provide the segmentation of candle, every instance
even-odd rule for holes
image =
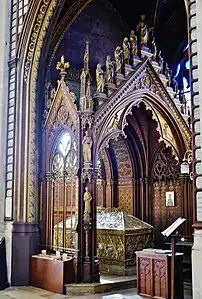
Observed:
[[[63,261],[67,260],[67,254],[65,253],[63,253]]]
[[[41,253],[42,255],[46,255],[46,250],[42,250]]]
[[[60,251],[56,251],[56,258],[59,259],[60,259]]]

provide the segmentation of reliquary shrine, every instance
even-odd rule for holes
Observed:
[[[100,263],[100,272],[105,274],[126,276],[130,275],[135,274],[136,270],[136,258],[135,251],[141,250],[149,247],[153,247],[153,227],[146,223],[131,215],[127,215],[124,211],[117,209],[98,210],[97,217],[97,244],[98,248],[97,250]]]
[[[153,247],[153,227],[146,223],[131,215],[127,215],[122,209],[97,209],[97,253],[100,265],[100,272],[104,274],[125,276],[134,274],[136,261],[135,251]],[[77,218],[74,217],[66,219],[66,243],[70,248],[75,248],[76,229],[75,225],[76,219]],[[62,246],[63,221],[54,226],[54,249],[56,250]]]

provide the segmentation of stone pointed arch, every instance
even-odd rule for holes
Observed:
[[[31,2],[26,17],[22,32],[20,38],[17,51],[17,84],[18,88],[16,98],[16,126],[15,143],[16,147],[15,158],[16,163],[14,173],[14,185],[16,186],[14,196],[16,200],[16,206],[14,218],[18,221],[31,222],[37,221],[37,214],[38,182],[37,178],[38,172],[38,156],[36,136],[37,132],[37,87],[39,75],[39,66],[41,58],[43,46],[52,26],[54,27],[64,4],[65,0],[37,0]],[[80,11],[86,1],[80,0],[75,2],[74,8],[72,11],[72,18],[76,11]],[[26,153],[22,159],[22,153]]]
[[[42,147],[46,149],[46,155],[44,155],[46,158],[46,164],[49,163],[51,154],[57,138],[60,133],[66,129],[70,130],[74,134],[78,144],[79,126],[79,116],[77,111],[75,102],[76,98],[75,94],[70,91],[68,87],[65,83],[63,79],[58,82],[58,86],[53,98],[52,102],[48,111],[45,111],[45,119],[43,129],[43,142],[47,143]]]
[[[184,153],[184,149],[188,149],[190,147],[191,137],[191,132],[187,124],[170,95],[167,89],[154,69],[148,59],[144,59],[130,75],[126,81],[122,85],[97,112],[95,115],[95,126],[94,137],[97,142],[97,147],[95,150],[95,157],[96,157],[100,149],[107,144],[108,141],[112,138],[116,138],[120,134],[125,134],[124,129],[127,124],[127,120],[126,117],[132,112],[132,107],[138,106],[142,101],[148,109],[152,110],[153,117],[157,122],[160,135],[167,145],[171,145],[176,153],[182,158]],[[116,129],[112,126],[115,114],[117,118],[117,124]],[[168,136],[163,132],[165,124],[169,129]]]

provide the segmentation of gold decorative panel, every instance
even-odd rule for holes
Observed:
[[[122,180],[124,181],[119,180],[118,185],[118,207],[122,209],[127,213],[129,214],[133,214],[133,185],[132,180],[126,181]]]
[[[130,157],[128,149],[126,143],[122,136],[118,137],[118,142],[113,140],[112,143],[112,147],[113,147],[116,158],[117,164],[118,174],[119,178],[124,177],[132,177],[132,166]]]
[[[136,258],[135,251],[144,249],[145,248],[153,246],[153,227],[146,223],[133,216],[126,214],[123,210],[119,209],[105,209],[107,210],[98,211],[97,216],[97,233],[98,255],[100,263],[100,269],[102,273],[112,274],[119,275],[130,275],[135,274],[135,266]]]

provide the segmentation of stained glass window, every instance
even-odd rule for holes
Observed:
[[[59,140],[58,145],[56,148],[55,154],[53,160],[52,167],[52,171],[55,173],[61,174],[65,172],[68,178],[75,174],[77,164],[77,160],[76,143],[74,136],[69,132],[64,132],[61,136]]]

